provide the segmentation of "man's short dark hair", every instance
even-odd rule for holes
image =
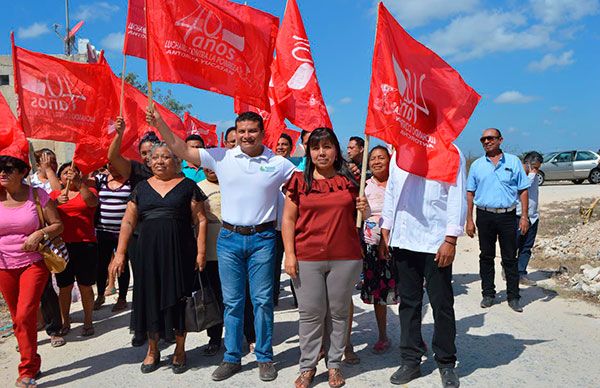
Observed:
[[[225,134],[225,138],[226,140],[228,136],[232,131],[236,131],[236,127],[230,127],[226,130]]]
[[[359,147],[364,148],[365,142],[363,138],[357,136],[353,136],[351,137],[350,137],[349,141],[355,141]]]
[[[489,128],[486,130],[492,130],[496,131],[498,137],[501,138],[502,138],[502,134],[500,130],[496,128]]]
[[[257,122],[260,130],[264,132],[264,124],[263,119],[259,114],[254,112],[248,111],[249,112],[244,112],[239,115],[235,120],[236,128],[238,123],[244,121],[250,121]]]
[[[282,138],[288,141],[291,147],[293,147],[294,146],[293,141],[291,137],[291,136],[286,133],[282,133],[280,136],[280,140]]]
[[[537,162],[541,164],[542,162],[543,164],[543,156],[539,153],[535,151],[530,151],[532,152],[529,152],[524,156],[523,161],[526,164],[531,164]]]
[[[200,141],[203,148],[204,148],[205,144],[204,141],[200,135],[194,134],[190,134],[192,135],[187,136],[185,140],[186,144],[189,141]]]

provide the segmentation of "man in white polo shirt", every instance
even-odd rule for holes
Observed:
[[[249,281],[251,299],[254,307],[256,338],[255,353],[259,367],[259,378],[264,381],[272,381],[278,376],[273,364],[272,336],[273,328],[273,278],[275,249],[275,223],[277,215],[277,201],[281,186],[286,183],[295,170],[295,166],[288,160],[275,154],[262,144],[264,133],[263,121],[260,115],[252,112],[244,112],[236,118],[236,130],[238,145],[232,149],[215,148],[199,150],[188,146],[173,134],[157,112],[149,109],[147,115],[147,122],[158,129],[166,143],[177,156],[195,165],[215,171],[219,180],[221,190],[223,227],[218,237],[217,252],[219,259],[219,270],[225,307],[224,318],[226,350],[222,364],[213,372],[212,377],[215,381],[225,380],[241,370],[242,345],[246,280]]]

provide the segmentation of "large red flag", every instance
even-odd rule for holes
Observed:
[[[15,91],[18,96],[18,110],[22,126],[27,137],[76,143],[79,138],[86,136],[100,136],[109,132],[114,122],[114,113],[118,111],[118,97],[111,81],[111,70],[102,64],[92,64],[71,62],[47,55],[32,52],[13,45],[13,55],[15,78]]]
[[[202,138],[204,142],[206,147],[216,147],[219,145],[219,141],[218,136],[216,132],[217,126],[214,124],[209,124],[202,121],[190,115],[189,112],[185,112],[184,117],[184,125],[186,129],[188,135],[194,134],[198,135]]]
[[[371,87],[366,129],[366,134],[374,136],[394,145],[397,150],[397,163],[399,167],[414,174],[427,178],[451,183],[455,182],[459,164],[459,155],[452,143],[463,130],[476,106],[480,97],[461,77],[455,70],[436,54],[411,37],[397,22],[381,2],[379,8],[376,40],[373,58]]]
[[[277,36],[276,45],[276,56],[272,67],[275,98],[284,117],[297,126],[305,130],[310,131],[323,126],[328,127],[332,126],[317,79],[316,73],[309,42],[297,4],[295,0],[288,0],[284,17]]]
[[[278,19],[272,15],[247,6],[224,0],[146,0],[147,47],[149,80],[181,83],[222,94],[237,97],[248,104],[262,108],[268,108],[267,92],[274,45],[277,32]]]
[[[29,165],[29,159],[28,155],[29,151],[29,144],[22,129],[19,125],[13,113],[1,92],[0,93],[0,155],[14,157],[23,161]]]
[[[144,7],[145,0],[129,0],[128,5],[128,10],[126,26],[126,31],[124,40],[123,55],[129,55],[144,59],[146,58],[146,48],[147,44],[146,39],[146,19]]]

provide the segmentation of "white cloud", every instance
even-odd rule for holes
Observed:
[[[343,105],[346,105],[352,103],[352,98],[350,97],[342,97],[344,98],[340,99],[339,103]]]
[[[562,106],[553,106],[549,109],[553,112],[556,113],[560,113],[566,110],[566,107]]]
[[[447,56],[454,61],[461,61],[478,58],[497,52],[505,52],[551,46],[555,43],[551,40],[552,27],[541,25],[528,25],[526,17],[518,12],[482,11],[469,15],[456,18],[447,26],[432,33],[423,39],[434,51],[443,56]]]
[[[509,133],[513,133],[518,132],[518,129],[515,127],[509,127],[507,131]]]
[[[87,21],[99,20],[106,21],[110,21],[113,14],[119,10],[119,6],[104,1],[88,4],[79,6],[73,15],[75,19]]]
[[[524,95],[520,92],[516,91],[507,91],[502,93],[494,99],[494,102],[498,104],[525,104],[536,100],[536,97]]]
[[[119,32],[115,32],[107,35],[101,41],[101,47],[108,51],[114,51],[118,52],[122,51],[123,46],[124,42],[124,33]]]
[[[547,119],[545,119],[544,118],[543,123],[545,126],[549,126],[552,125],[552,121]]]
[[[541,60],[532,62],[528,65],[528,69],[532,71],[544,71],[551,67],[563,67],[568,66],[574,63],[575,61],[573,58],[574,51],[570,50],[563,53],[559,55],[549,54],[545,55]]]
[[[214,123],[216,124],[218,129],[222,131],[226,131],[228,128],[236,126],[235,125],[235,121],[233,120],[219,120]]]
[[[403,0],[399,1],[390,1],[386,2],[386,6],[395,16],[405,28],[409,28],[421,26],[428,24],[431,20],[442,20],[458,14],[470,12],[477,8],[479,4],[479,0]],[[380,1],[375,1],[376,5]]]
[[[587,16],[593,15],[599,12],[600,8],[600,0],[530,0],[531,5],[534,15],[539,19],[548,24],[558,24],[581,19]]]
[[[17,33],[17,37],[21,39],[35,38],[50,32],[49,27],[45,24],[36,22],[31,25],[27,27],[19,27]]]

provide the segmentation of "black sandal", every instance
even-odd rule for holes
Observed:
[[[172,365],[171,366],[174,374],[180,374],[184,373],[187,369],[185,358],[184,357],[184,362],[180,364],[176,364],[176,363],[172,361]],[[173,354],[172,360],[174,359],[174,355]]]
[[[158,369],[158,368],[160,364],[160,351],[156,356],[152,364],[146,364],[142,363],[140,368],[142,373],[145,374],[153,372]]]

